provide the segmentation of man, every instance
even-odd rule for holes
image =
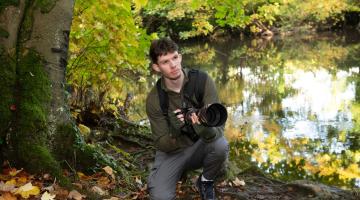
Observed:
[[[175,199],[176,193],[176,184],[180,179],[183,173],[189,170],[204,168],[196,184],[202,199],[210,200],[215,199],[214,182],[220,171],[223,171],[224,165],[228,155],[228,143],[223,135],[224,130],[224,126],[212,127],[208,127],[201,124],[198,116],[193,112],[186,116],[181,112],[181,108],[188,107],[194,107],[196,103],[195,93],[192,97],[187,97],[184,94],[188,86],[190,73],[188,69],[183,69],[181,63],[183,57],[179,54],[177,44],[170,39],[166,38],[153,41],[150,48],[150,55],[152,63],[152,69],[157,73],[161,74],[161,78],[148,95],[146,102],[146,111],[150,122],[154,140],[157,149],[154,163],[148,178],[148,187],[151,199],[156,200],[168,200]],[[216,90],[215,85],[212,79],[202,72],[205,76],[202,102],[197,102],[198,104],[207,105],[220,102]],[[165,94],[168,113],[164,110],[161,99]]]

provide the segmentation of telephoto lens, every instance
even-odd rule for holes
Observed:
[[[221,104],[219,103],[215,103],[207,106],[202,107],[204,108],[199,109],[198,113],[197,113],[201,123],[206,126],[213,127],[221,126],[226,122],[227,118],[227,111],[225,107]]]

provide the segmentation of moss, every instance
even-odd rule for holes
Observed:
[[[63,160],[67,164],[63,166],[70,164],[72,169],[90,173],[97,171],[105,166],[110,166],[115,170],[122,175],[126,173],[124,169],[120,167],[115,159],[101,152],[101,148],[98,146],[94,146],[86,144],[81,135],[78,129],[75,124],[66,124],[58,125],[55,137],[54,138],[54,153],[57,157],[58,160]]]
[[[46,73],[44,70],[44,64],[42,58],[32,49],[20,52],[16,70],[16,85],[15,96],[17,108],[13,118],[14,130],[12,134],[10,134],[10,144],[13,148],[8,153],[8,159],[9,159],[18,166],[25,167],[29,172],[36,173],[49,173],[56,177],[64,185],[68,185],[69,183],[66,178],[63,177],[59,163],[55,160],[48,148],[46,143],[47,127],[47,122],[48,106],[50,103],[50,82]]]
[[[0,105],[0,138],[4,138],[6,133],[6,131],[9,127],[12,116],[12,112],[10,109],[11,105],[15,103],[14,96],[13,96],[15,81],[16,73],[15,71],[16,67],[14,62],[10,55],[6,54],[5,53],[3,49],[4,48],[0,48],[0,75],[1,73],[0,80],[0,100],[1,98]]]
[[[4,29],[0,27],[0,37],[7,38],[9,37],[9,33]]]
[[[51,11],[56,4],[57,0],[36,0],[36,4],[35,2],[36,7],[40,8],[41,12],[43,13],[47,13]]]
[[[50,92],[50,82],[44,69],[44,64],[41,57],[33,50],[26,50],[21,53],[17,69],[17,91],[18,107],[16,123],[19,128],[22,129],[21,133],[24,138],[31,137],[28,139],[39,141],[43,139],[46,133],[47,120],[46,117],[49,111],[48,108],[51,99]]]
[[[22,156],[23,157],[19,159],[27,162],[21,163],[16,163],[18,164],[25,167],[27,171],[31,172],[40,173],[49,173],[53,176],[57,178],[61,185],[67,186],[71,185],[70,184],[69,180],[65,178],[62,174],[62,170],[58,162],[57,162],[49,151],[47,147],[44,146],[31,144],[30,142],[23,140],[18,144],[19,149],[18,150],[18,155]]]
[[[18,40],[19,44],[23,43],[28,40],[30,39],[32,31],[33,25],[33,13],[32,4],[32,0],[28,0],[30,1],[26,1],[26,6],[24,15],[25,15],[23,20],[22,22],[21,29]]]

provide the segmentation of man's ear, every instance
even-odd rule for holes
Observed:
[[[157,72],[161,72],[160,71],[158,64],[153,63],[152,65],[152,69]]]

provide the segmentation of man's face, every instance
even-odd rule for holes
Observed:
[[[175,52],[169,53],[166,54],[158,57],[158,61],[152,65],[153,69],[157,72],[161,73],[164,77],[169,79],[171,80],[175,80],[181,77],[182,72],[181,67],[181,61],[182,59],[181,54],[179,54],[176,50]]]

